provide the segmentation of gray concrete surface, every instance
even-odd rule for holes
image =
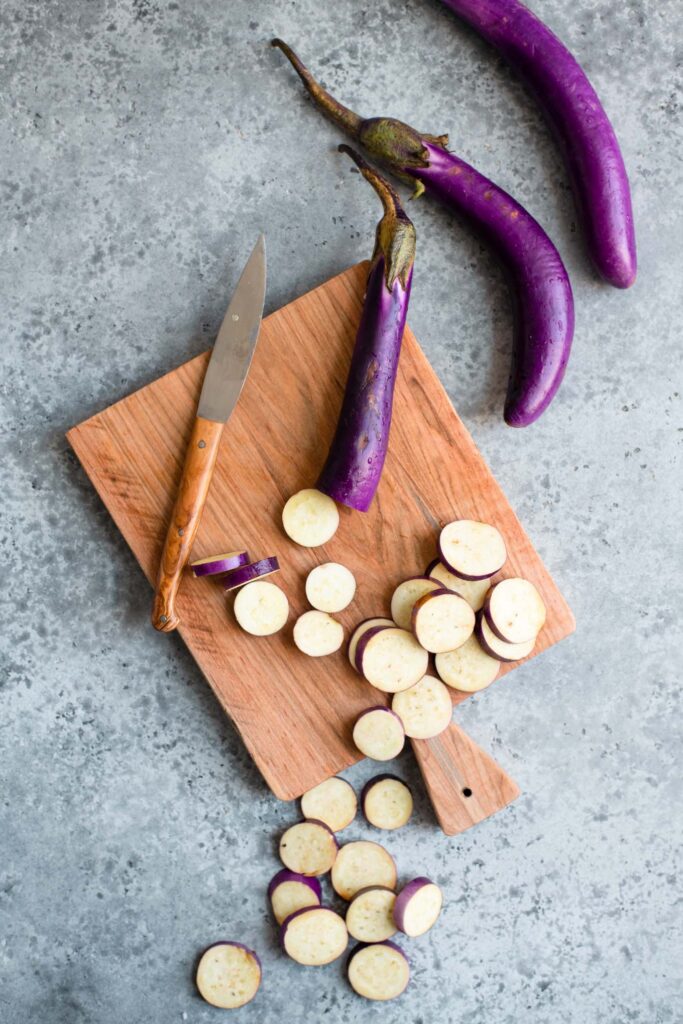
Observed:
[[[193,991],[193,963],[201,946],[227,934],[262,950],[265,983],[243,1021],[450,1021],[471,1024],[673,1024],[683,1019],[677,854],[681,835],[679,690],[681,581],[680,408],[680,145],[673,0],[546,2],[535,6],[581,57],[616,124],[632,180],[639,239],[640,279],[628,294],[601,285],[587,264],[562,164],[532,102],[490,51],[431,0],[400,3],[119,0],[4,0],[1,10],[2,285],[2,674],[0,683],[0,1020],[4,1024],[166,1024],[220,1019]],[[544,224],[564,255],[577,295],[577,339],[566,382],[552,410],[528,432],[508,431],[499,417],[509,357],[510,310],[498,266],[458,223],[423,200],[411,207],[420,237],[410,321],[470,429],[577,614],[577,635],[457,711],[460,722],[520,782],[524,796],[506,812],[455,840],[440,835],[409,755],[398,765],[418,794],[416,821],[388,841],[404,877],[425,872],[442,883],[448,906],[433,933],[409,943],[415,976],[400,1005],[364,1004],[347,989],[340,965],[304,971],[279,954],[263,896],[276,864],[274,837],[296,812],[272,798],[181,643],[150,630],[148,585],[63,439],[66,428],[207,347],[257,230],[268,233],[270,311],[370,252],[378,205],[334,147],[339,136],[315,114],[280,56],[266,45],[275,32],[292,41],[345,100],[367,113],[393,113],[433,132],[450,130],[453,148],[515,194]],[[347,774],[358,785],[374,771],[365,763]]]

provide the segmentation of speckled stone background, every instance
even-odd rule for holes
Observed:
[[[0,1020],[4,1024],[166,1024],[220,1019],[193,991],[193,967],[198,950],[218,937],[235,936],[262,951],[265,982],[243,1021],[455,1021],[465,1024],[677,1024],[683,1017],[676,853],[681,833],[679,669],[681,588],[680,397],[681,383],[680,128],[674,46],[679,19],[674,1],[541,0],[534,6],[582,59],[616,125],[633,185],[641,269],[636,287],[623,294],[597,281],[586,260],[562,164],[531,100],[491,51],[432,0],[357,2],[210,0],[3,0],[0,15],[2,517],[2,660],[0,701]],[[420,236],[410,321],[459,410],[577,614],[577,635],[458,710],[460,723],[519,780],[524,796],[507,811],[455,840],[439,833],[409,754],[397,766],[416,788],[418,810],[411,826],[386,840],[404,877],[426,872],[443,885],[448,905],[433,933],[409,943],[415,977],[399,1006],[363,1003],[345,986],[341,964],[305,971],[280,955],[265,901],[265,885],[277,866],[274,837],[297,811],[271,797],[179,639],[152,632],[148,586],[63,438],[68,427],[202,350],[213,338],[242,264],[260,228],[268,234],[270,311],[370,253],[379,204],[334,148],[339,136],[312,109],[281,55],[266,45],[274,33],[289,39],[338,94],[366,114],[394,113],[431,132],[450,131],[453,148],[513,193],[542,221],[567,260],[577,300],[577,338],[565,385],[550,412],[528,432],[506,430],[500,414],[510,349],[510,309],[499,268],[462,226],[424,200],[411,207]],[[347,773],[356,785],[374,773],[368,762]],[[370,836],[359,823],[348,836]]]

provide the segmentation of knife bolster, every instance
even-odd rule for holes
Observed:
[[[180,621],[175,609],[175,600],[183,570],[189,558],[201,517],[214,469],[224,424],[197,416],[187,450],[181,479],[176,500],[171,517],[162,554],[151,622],[157,630],[168,632],[175,630]]]

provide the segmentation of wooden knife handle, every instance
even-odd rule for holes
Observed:
[[[162,554],[152,614],[152,623],[157,630],[168,632],[175,630],[180,621],[175,609],[175,600],[182,573],[190,554],[197,531],[213,473],[224,424],[197,416],[187,450],[183,471]]]

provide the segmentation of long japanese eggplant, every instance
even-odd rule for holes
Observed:
[[[629,184],[620,148],[612,125],[593,87],[578,62],[552,31],[518,0],[443,0],[444,4],[498,50],[534,94],[558,141],[566,162],[592,260],[601,276],[615,287],[626,288],[635,282],[637,266],[635,235]]]
[[[317,488],[338,502],[359,511],[367,511],[379,484],[388,446],[395,382],[411,286],[415,249],[415,229],[402,208],[399,198],[393,188],[350,147],[342,145],[338,148],[352,157],[364,177],[373,187],[382,201],[384,214],[376,229],[376,241],[366,288],[365,299],[338,423],[327,458],[317,483]]]
[[[448,137],[425,134],[394,118],[363,119],[333,98],[314,78],[287,44],[278,39],[272,41],[289,59],[317,106],[367,151],[372,158],[415,187],[415,196],[425,191],[468,220],[479,235],[496,252],[506,271],[513,302],[514,328],[512,360],[504,413],[507,424],[521,428],[534,422],[550,404],[562,380],[570,353],[574,327],[574,304],[569,278],[559,253],[540,225],[516,200],[460,158],[447,150]]]

